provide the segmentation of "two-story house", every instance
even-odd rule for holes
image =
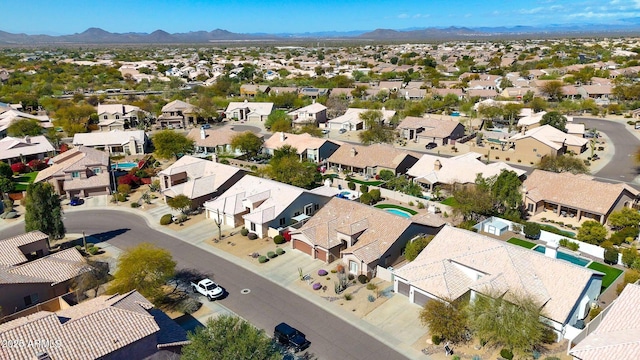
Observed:
[[[51,156],[55,153],[55,149],[45,136],[40,135],[38,136],[26,136],[23,138],[11,137],[7,137],[0,139],[0,160],[10,164],[18,162],[22,162],[26,163],[34,159],[42,160],[46,157]]]
[[[246,101],[240,102],[230,102],[225,111],[226,119],[233,119],[243,121],[265,121],[271,113],[273,109],[273,103],[269,102],[250,102]]]
[[[73,146],[84,146],[107,152],[111,155],[136,155],[145,153],[149,140],[146,134],[143,130],[112,130],[108,132],[84,133],[79,133],[74,135],[73,142]]]
[[[190,125],[197,123],[199,108],[195,106],[180,100],[175,100],[165,105],[162,109],[162,113],[157,120],[157,124],[162,128],[185,128]]]
[[[139,107],[130,105],[120,104],[98,104],[97,113],[99,121],[98,126],[100,131],[123,130],[131,127],[135,127],[141,119],[145,116],[143,111]]]
[[[293,126],[316,125],[321,124],[327,122],[327,107],[319,103],[314,103],[312,104],[290,112],[287,115],[292,118]]]
[[[327,159],[342,145],[342,142],[314,137],[309,134],[295,134],[280,132],[276,132],[269,139],[264,142],[263,148],[266,153],[273,156],[276,150],[286,145],[295,148],[301,160],[306,160],[319,163]]]

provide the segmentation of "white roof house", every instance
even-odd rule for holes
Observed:
[[[53,127],[51,120],[48,115],[34,115],[20,111],[21,110],[16,109],[11,105],[4,106],[0,105],[0,138],[4,136],[8,127],[10,126],[13,121],[24,119],[31,119],[39,121],[41,127],[46,128],[44,129]]]
[[[326,122],[326,113],[327,107],[319,103],[314,103],[290,112],[287,115],[293,119],[293,123],[295,124],[318,123],[322,123]]]
[[[503,170],[515,172],[519,177],[527,172],[521,169],[515,168],[503,162],[488,163],[481,161],[482,154],[471,152],[465,154],[449,158],[426,154],[421,157],[406,173],[418,182],[432,186],[438,184],[445,184],[449,185],[458,184],[471,184],[475,182],[477,174],[481,174],[483,178],[487,178],[499,175]]]
[[[240,120],[249,120],[254,119],[264,121],[271,113],[273,109],[273,103],[269,102],[249,102],[245,100],[244,102],[230,102],[225,111],[226,117],[229,118],[234,118]]]
[[[364,123],[360,116],[363,113],[371,110],[372,109],[350,108],[343,115],[327,121],[329,128],[334,129],[340,129],[355,130],[364,128]],[[381,110],[383,121],[388,124],[391,119],[397,112],[393,110],[387,110],[383,107]]]
[[[589,141],[590,140],[563,132],[550,125],[544,125],[539,127],[529,130],[524,133],[519,133],[509,138],[509,141],[514,142],[521,139],[529,138],[533,138],[541,142],[554,149],[559,149],[564,146],[576,148],[584,148]]]
[[[108,132],[90,133],[79,133],[74,135],[73,142],[73,146],[83,146],[106,150],[111,154],[127,154],[131,155],[138,154],[144,154],[148,139],[146,133],[142,130],[120,130],[116,129]]]
[[[204,203],[207,218],[216,219],[219,215],[224,225],[234,228],[243,225],[251,232],[256,233],[259,237],[274,236],[274,231],[288,226],[296,222],[293,218],[302,215],[310,216],[326,203],[330,198],[290,185],[267,179],[246,175],[227,190],[222,195],[215,199]]]
[[[502,294],[507,301],[515,295],[525,295],[530,297],[540,305],[544,316],[557,332],[567,337],[578,332],[571,326],[588,315],[589,305],[596,301],[600,293],[603,274],[569,262],[555,258],[556,249],[547,248],[545,254],[469,231],[446,225],[433,239],[415,260],[394,271],[394,290],[409,297],[411,301],[420,305],[433,299],[457,299],[470,292],[471,300],[480,295]]]
[[[20,162],[21,158],[25,158],[25,161],[35,158],[42,159],[48,155],[54,153],[55,149],[45,136],[39,135],[41,136],[26,136],[23,138],[11,137],[7,137],[0,139],[0,160],[6,161],[10,164],[14,162]]]
[[[277,132],[264,142],[263,147],[269,155],[273,155],[274,151],[286,145],[288,145],[296,149],[298,155],[303,159],[308,159],[311,161],[318,161],[326,159],[334,153],[342,144],[342,142],[315,137],[307,133],[299,134],[294,134],[281,132]]]

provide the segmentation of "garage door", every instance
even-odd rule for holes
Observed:
[[[404,295],[408,297],[409,296],[410,286],[410,285],[398,280],[398,293]]]
[[[312,246],[302,241],[293,239],[292,243],[292,249],[296,249],[309,255],[312,255]]]
[[[422,306],[430,300],[430,298],[423,294],[417,291],[414,291],[414,303],[420,306]]]
[[[323,250],[317,249],[316,250],[315,258],[323,261],[327,261],[327,252]]]
[[[108,190],[105,188],[94,188],[92,189],[88,189],[84,191],[86,191],[86,195],[87,197],[92,196],[106,195],[108,194]]]

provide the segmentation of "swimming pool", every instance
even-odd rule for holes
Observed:
[[[561,251],[557,251],[556,258],[566,261],[570,262],[579,266],[584,267],[588,265],[592,261],[587,259],[578,257]],[[546,247],[542,245],[539,245],[535,247],[534,246],[533,250],[540,253],[544,254],[546,251]]]
[[[136,162],[120,162],[122,163],[112,164],[111,166],[112,170],[130,170],[133,168],[138,167],[138,163]]]
[[[386,211],[395,215],[400,216],[406,218],[410,218],[412,215],[404,211],[398,209],[392,208],[388,208],[383,210]]]

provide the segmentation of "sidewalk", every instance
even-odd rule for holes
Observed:
[[[236,264],[301,296],[319,306],[339,316],[364,332],[402,353],[410,359],[429,359],[413,346],[419,339],[423,338],[427,331],[420,323],[418,316],[421,307],[410,303],[407,298],[396,294],[362,318],[355,315],[345,307],[341,306],[336,302],[327,301],[317,294],[308,292],[301,288],[299,281],[299,267],[306,273],[312,273],[320,267],[329,267],[322,261],[312,259],[307,255],[291,248],[289,242],[281,246],[286,252],[286,261],[275,261],[271,264],[261,264],[249,257],[239,257],[217,247],[210,245],[218,230],[212,221],[202,220],[176,230],[159,224],[160,217],[167,213],[171,213],[171,209],[158,199],[152,209],[132,209],[128,202],[117,205],[108,202],[107,196],[88,199],[83,205],[73,208],[65,207],[65,214],[92,209],[123,211],[138,215],[144,218],[149,227],[184,241],[216,255],[227,258],[231,255],[237,259]],[[203,308],[192,315],[203,324],[209,317],[232,312],[219,303],[205,303]],[[97,242],[96,245],[114,254],[119,254],[120,250],[106,243]]]

